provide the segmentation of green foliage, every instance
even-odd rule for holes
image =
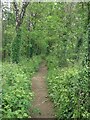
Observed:
[[[56,107],[56,113],[58,118],[66,119],[69,118],[88,118],[90,117],[90,113],[88,111],[88,104],[89,106],[88,97],[89,99],[88,92],[89,92],[88,85],[88,72],[86,68],[79,67],[76,65],[73,67],[67,67],[60,69],[55,67],[54,65],[53,69],[50,64],[48,64],[49,70],[47,78],[48,88],[50,96]]]
[[[88,34],[87,30],[88,24],[88,7],[87,3],[66,3],[62,2],[62,3],[57,2],[57,3],[53,2],[48,3],[38,2],[31,2],[27,8],[23,21],[18,30],[15,29],[16,25],[14,10],[10,3],[10,11],[3,7],[3,47],[2,51],[3,59],[7,61],[7,60],[12,61],[18,63],[18,64],[7,63],[3,63],[3,74],[2,72],[3,78],[3,113],[4,117],[28,117],[28,110],[31,106],[32,97],[31,84],[31,77],[33,73],[37,70],[39,62],[40,62],[41,58],[35,55],[41,55],[43,59],[46,59],[48,68],[48,73],[47,80],[49,92],[52,99],[56,107],[57,117],[60,118],[81,118],[79,119],[86,118],[90,117],[89,109],[88,94],[90,88],[89,87],[88,82],[89,84],[88,75],[86,64],[87,63],[88,39]],[[21,3],[18,4],[19,10],[21,10]]]
[[[53,55],[55,56],[52,55],[47,56],[46,58],[48,69],[58,68],[59,62],[59,58],[58,60],[57,56]]]
[[[4,33],[10,33],[4,35],[4,48],[6,52],[7,55],[9,50],[9,53],[11,53],[10,50],[12,50],[12,53],[9,57],[13,57],[12,58],[13,63],[15,61],[18,63],[20,57],[24,55],[25,56],[29,58],[33,56],[33,55],[46,54],[46,55],[51,53],[52,55],[55,54],[59,60],[59,66],[63,65],[64,66],[68,64],[68,61],[73,61],[74,63],[77,59],[78,62],[79,60],[81,61],[85,54],[85,52],[84,52],[87,45],[87,37],[86,33],[87,25],[87,14],[88,10],[87,8],[87,4],[81,3],[74,4],[72,3],[34,3],[36,2],[29,4],[29,6],[27,8],[26,14],[25,14],[23,22],[19,29],[22,31],[16,31],[16,35],[14,35],[14,37],[12,31],[13,27],[15,32],[15,24],[14,26],[15,20],[15,16],[13,13],[12,7],[11,5],[11,10],[9,14],[7,10],[7,16],[10,15],[10,19],[6,19],[3,23],[4,29]],[[78,47],[77,42],[78,44],[79,39],[81,39],[82,44]],[[9,37],[11,42],[9,42]],[[19,5],[18,5],[19,7],[21,6]],[[10,30],[9,31],[9,32],[6,31]],[[6,11],[5,14],[6,16]],[[5,56],[6,57],[7,59],[7,56]],[[83,51],[83,55],[82,53]]]
[[[3,89],[2,94],[2,117],[5,118],[27,118],[31,116],[29,112],[30,109],[32,105],[33,94],[31,90],[31,78],[33,74],[38,68],[38,66],[41,60],[41,58],[36,56],[37,57],[33,57],[30,61],[26,59],[27,60],[22,60],[22,61],[19,65],[11,63],[6,63],[8,62],[3,63],[2,80],[2,85]]]
[[[12,62],[14,62],[18,63],[19,61],[20,54],[20,50],[21,36],[21,32],[20,27],[16,33],[16,36],[14,40],[13,39],[12,48]]]
[[[13,39],[14,39],[16,34],[15,29],[13,26],[14,25],[7,25],[5,29],[3,26],[4,31],[3,29],[3,33],[2,46],[2,54],[3,52],[2,57],[3,61],[6,57],[9,61],[11,59],[10,55],[11,57],[12,45]]]

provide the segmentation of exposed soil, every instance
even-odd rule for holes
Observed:
[[[40,111],[38,114],[37,111],[35,115],[35,112],[32,116],[32,118],[55,118],[55,112],[54,114],[53,104],[50,100],[48,96],[48,92],[46,83],[45,78],[45,77],[47,73],[47,68],[44,61],[43,61],[40,66],[39,70],[36,75],[32,78],[32,91],[34,92],[35,96],[35,98],[33,102],[33,108],[41,110]]]

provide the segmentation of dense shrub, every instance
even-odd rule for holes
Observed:
[[[2,112],[3,118],[21,118],[30,117],[30,113],[28,111],[31,107],[32,104],[33,94],[31,90],[31,78],[33,74],[38,67],[39,63],[40,63],[41,59],[40,57],[34,57],[30,60],[23,60],[17,65],[18,64],[8,63],[3,63],[2,80],[2,89],[3,87],[2,96]]]
[[[49,69],[47,77],[48,88],[50,96],[56,107],[56,113],[58,118],[88,118],[90,117],[90,113],[88,113],[88,81],[88,73],[86,68],[79,66],[75,65],[74,67],[70,67],[70,66],[66,68],[67,67],[65,67],[60,70],[60,68],[56,67],[51,68],[50,61],[48,61],[48,67]]]
[[[51,68],[49,69],[56,68],[57,68],[59,64],[59,62],[57,61],[59,61],[57,57],[53,55],[50,55],[46,57],[46,61],[49,61],[47,63],[48,69]]]

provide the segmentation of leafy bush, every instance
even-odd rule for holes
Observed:
[[[50,69],[49,65],[49,71],[47,77],[48,88],[50,96],[56,107],[56,113],[58,118],[66,119],[69,118],[88,118],[90,117],[90,113],[88,113],[88,91],[89,93],[88,84],[88,73],[86,68],[79,67],[76,65],[73,67],[62,68],[60,71],[60,68],[56,68],[54,67]]]
[[[48,61],[47,64],[48,68],[52,69],[53,67],[56,68],[57,68],[59,64],[58,59],[57,57],[53,55],[50,55],[46,57],[46,61]]]
[[[22,62],[18,64],[8,63],[3,63],[3,67],[2,76],[3,79],[2,84],[3,91],[2,92],[2,112],[3,116],[1,117],[6,118],[25,118],[30,117],[30,113],[27,111],[31,108],[32,104],[33,94],[31,90],[31,78],[33,74],[38,67],[39,64],[41,60],[40,57],[34,57],[29,61],[30,60],[26,60],[20,61]],[[28,62],[25,62],[26,61]]]

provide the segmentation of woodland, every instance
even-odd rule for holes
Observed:
[[[15,2],[8,3],[2,2],[2,49],[0,49],[0,53],[2,53],[2,70],[0,70],[0,75],[2,76],[2,80],[1,84],[2,88],[2,94],[0,93],[2,103],[2,107],[0,109],[1,118],[32,118],[32,114],[39,113],[37,109],[33,108],[33,101],[35,96],[32,87],[33,76],[38,72],[40,65],[44,61],[47,68],[47,72],[45,75],[45,83],[47,87],[49,99],[54,105],[55,116],[58,120],[62,119],[66,120],[67,119],[73,118],[82,120],[84,118],[90,118],[90,2],[59,2],[19,2],[13,1]]]

